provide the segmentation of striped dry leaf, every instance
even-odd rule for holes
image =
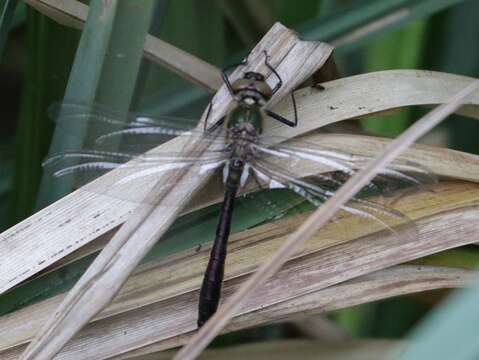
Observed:
[[[440,175],[448,176],[477,181],[477,172],[476,167],[477,161],[474,156],[446,150],[442,149],[432,149],[420,146],[415,149],[411,150],[410,157],[416,160],[424,160],[424,164]],[[352,153],[374,152],[383,141],[371,138],[367,138],[358,136],[340,135],[322,135],[321,141],[329,142],[331,146],[344,147],[345,143],[349,143]],[[92,201],[92,193],[82,201],[87,201],[95,206],[99,205],[108,207],[103,211],[97,207],[95,215],[99,213],[98,210],[108,216],[99,221],[106,221],[110,215],[117,218],[120,222],[122,217],[118,217],[116,211],[125,211],[125,209],[115,205],[116,200],[106,199],[109,203],[95,201],[96,205]],[[82,205],[77,202],[69,202],[67,197],[67,201],[63,200],[53,206],[53,208],[58,207],[60,214],[66,215],[71,218],[68,214],[73,212],[65,212],[64,205],[75,206]],[[313,111],[309,116],[305,118],[310,120],[304,122],[304,132],[314,128],[313,117]],[[354,113],[354,109],[358,110],[358,107],[353,105],[357,102],[350,102],[351,106],[350,113],[344,113],[340,115],[336,115],[336,119],[341,119],[341,115],[348,117],[348,115]],[[423,82],[434,88],[435,78],[443,76],[441,74],[434,74],[432,79],[426,77],[427,81]],[[307,108],[307,96],[300,98],[299,102],[301,111]],[[431,103],[443,101],[440,94],[434,99],[428,98],[425,103]],[[114,227],[118,222],[112,221],[110,217],[109,223],[109,227],[105,228],[106,231]],[[444,75],[460,81],[468,81],[468,78],[452,77],[449,75]],[[316,93],[306,90],[311,97],[319,96]],[[38,226],[47,226],[47,221],[43,223],[36,221]],[[75,236],[81,235],[75,231],[66,238],[70,239],[72,235]],[[45,214],[40,213],[35,217],[41,220]],[[69,229],[68,225],[66,230],[64,226],[57,228],[62,232]],[[23,233],[14,231],[14,236],[21,236]],[[412,101],[408,92],[405,96],[408,100],[404,101]],[[311,105],[313,108],[317,100],[311,99]],[[69,197],[80,195],[85,197],[85,193],[77,193]],[[214,199],[217,194],[209,195],[209,200]],[[63,218],[62,224],[69,224],[68,220]],[[65,235],[57,238],[59,240],[65,241]],[[358,91],[358,98],[356,101],[366,100],[361,98]],[[420,103],[417,96],[414,99],[415,103]],[[86,212],[81,212],[82,216],[88,216]],[[76,225],[73,223],[70,229],[75,229]],[[336,82],[332,82],[333,85],[344,80],[339,80]],[[332,113],[331,109],[327,108],[327,113]],[[96,234],[92,234],[91,239],[96,238]],[[346,92],[347,84],[343,84]],[[57,245],[65,246],[64,242]],[[439,88],[443,93],[445,88]],[[428,96],[430,96],[430,92],[425,92]],[[126,208],[126,215],[130,211]],[[92,225],[87,223],[87,228]],[[50,235],[49,239],[55,240]],[[403,72],[407,76],[409,72]],[[100,201],[100,195],[96,198]],[[15,256],[21,256],[20,252]],[[49,207],[50,215],[52,209]],[[418,150],[420,153],[413,153]],[[472,100],[473,105],[476,102]],[[462,166],[456,165],[467,164]],[[40,261],[38,264],[43,265]],[[61,254],[58,258],[62,258]],[[412,77],[417,79],[417,76]],[[324,118],[329,119],[325,116]]]
[[[403,345],[398,340],[377,340],[351,340],[340,343],[320,341],[295,340],[272,341],[247,344],[220,349],[214,349],[206,351],[198,358],[211,360],[227,358],[231,360],[242,359],[247,358],[251,360],[257,360],[274,357],[279,360],[291,360],[300,358],[306,360],[383,360],[385,354],[395,351]],[[172,352],[159,353],[135,357],[131,360],[157,360],[170,359],[173,354]]]
[[[474,223],[463,223],[465,218],[476,216],[474,197],[459,196],[451,200],[441,186],[455,188],[473,186],[467,195],[474,194],[474,184],[442,183],[433,189],[450,202],[438,202],[442,207],[431,207],[431,213],[423,212],[411,205],[413,210],[406,207],[405,213],[418,220],[422,240],[414,244],[393,244],[387,249],[387,239],[377,239],[373,233],[366,243],[359,238],[367,233],[359,231],[353,242],[342,244],[331,243],[329,248],[320,247],[293,261],[278,276],[266,289],[272,293],[258,294],[246,312],[230,329],[254,325],[266,321],[275,321],[301,311],[321,311],[333,309],[316,303],[308,296],[312,294],[323,300],[328,298],[324,291],[351,284],[335,285],[350,279],[365,277],[371,272],[418,257],[463,244],[475,235]],[[2,234],[1,257],[8,260],[1,265],[0,292],[7,290],[109,232],[129,217],[134,205],[91,193],[77,192],[35,215]],[[123,291],[139,291],[136,296],[121,291],[117,302],[65,349],[60,358],[78,358],[80,352],[86,358],[104,357],[141,348],[153,342],[160,342],[148,350],[166,348],[184,343],[186,334],[191,330],[199,273],[187,279],[187,285],[172,279],[181,288],[161,287],[165,294],[159,296],[156,290],[142,291],[142,281],[152,282],[151,278],[140,280],[138,273],[127,284]],[[274,135],[299,136],[330,123],[412,105],[430,105],[444,102],[451,95],[471,82],[470,78],[438,73],[414,71],[394,71],[362,75],[325,83],[325,91],[306,88],[298,92],[298,101],[301,123],[295,130],[284,133],[284,129],[269,123],[265,131]],[[416,146],[407,156],[424,164],[439,175],[472,181],[478,181],[477,160],[473,155]],[[378,298],[395,295],[390,284],[395,284],[405,292],[418,291],[430,288],[462,285],[469,273],[455,269],[437,269],[427,268],[406,284],[400,281],[414,273],[413,269],[399,270],[400,274],[386,279],[376,294]],[[30,332],[23,328],[9,334],[4,348],[19,345],[11,350],[11,355],[27,342],[45,319],[28,312],[37,307],[48,313],[61,296],[9,315],[11,325],[19,320],[13,316],[27,316]],[[319,140],[341,148],[348,144],[352,153],[375,153],[385,141],[380,139],[342,135],[322,135]],[[295,282],[286,276],[293,276],[312,265],[316,255],[322,264],[319,271],[311,271],[319,277],[313,281],[316,287],[312,290],[308,281],[298,282],[301,295],[285,292],[277,284]],[[228,284],[230,292],[275,247],[263,250],[261,241],[258,248],[251,249],[255,262],[243,268],[232,268],[234,279]],[[351,290],[348,303],[341,290],[330,298],[339,304],[339,298],[349,305],[364,302],[366,297]],[[165,323],[152,315],[171,314],[167,311],[179,311],[183,316],[183,322]],[[476,95],[469,100],[470,105],[459,110],[463,114],[477,118],[479,99]],[[218,200],[218,192],[210,189],[196,202],[196,208]],[[201,79],[202,85],[213,88],[218,84],[214,69],[210,68],[204,72],[211,81]],[[125,345],[116,348],[102,337],[101,333],[118,335],[113,337]],[[198,272],[204,263],[193,256],[179,260],[195,263],[190,270]],[[165,45],[161,50],[173,59],[179,52]],[[291,111],[289,101],[278,105],[278,112],[287,113]],[[154,324],[145,320],[147,315],[166,330],[158,335]],[[277,231],[284,226],[291,230],[286,221],[266,230]],[[336,264],[344,264],[344,272],[332,274]],[[425,193],[420,192],[414,203],[425,201]],[[359,254],[361,262],[345,256],[350,253]],[[328,169],[301,169],[297,171],[322,172]],[[283,239],[287,231],[283,228],[284,233],[276,233],[274,238]],[[303,299],[305,304],[302,308],[294,299]],[[161,342],[164,338],[173,335],[171,342]],[[32,255],[31,248],[36,248],[34,256],[26,258],[25,254]],[[149,267],[143,267],[142,272],[149,275]],[[458,234],[464,234],[464,239],[457,240]],[[88,334],[95,334],[96,340],[91,339]],[[121,302],[123,294],[129,301]],[[323,52],[328,54],[329,48],[325,47]],[[431,277],[439,281],[430,283]],[[261,226],[254,231],[265,230]],[[41,240],[42,247],[35,246]],[[172,268],[166,276],[172,276]]]
[[[230,299],[226,301],[190,341],[175,357],[175,359],[195,359],[221,331],[242,307],[272,276],[278,272],[300,246],[322,228],[352,199],[394,160],[400,157],[409,147],[453,113],[467,103],[469,98],[479,90],[479,79],[476,79],[449,98],[445,103],[435,108],[422,117],[398,137],[390,143],[345,182],[331,198],[329,198],[288,237],[287,241],[255,271]],[[416,235],[398,227],[398,230],[391,231],[393,237],[402,232],[405,239],[415,239]]]
[[[4,292],[63,258],[69,254],[97,239],[124,222],[134,208],[136,204],[115,199],[88,192],[79,191],[71,194],[1,234],[0,255],[10,261],[2,264],[0,271],[0,292]],[[367,74],[338,80],[325,84],[326,91],[320,92],[307,88],[298,92],[298,107],[301,121],[292,133],[289,129],[271,127],[271,132],[277,135],[286,137],[299,136],[322,126],[343,120],[367,115],[369,111],[373,113],[413,105],[428,105],[441,103],[456,90],[472,81],[472,78],[440,73],[401,70]],[[476,181],[477,169],[474,165],[476,161],[473,155],[461,154],[443,149],[436,148],[429,153],[437,153],[421,163],[441,175]],[[329,145],[359,154],[367,150],[370,155],[378,151],[381,140],[368,139],[347,135],[326,135],[332,139]],[[470,98],[470,105],[459,110],[470,117],[478,117],[479,96]],[[131,187],[140,197],[142,193],[136,189],[148,190],[148,183]],[[411,160],[422,161],[422,154],[411,153]],[[391,82],[396,90],[393,95],[387,97],[383,94],[390,94]],[[25,254],[32,258],[29,266],[22,262],[26,259]],[[287,102],[278,106],[278,111],[287,108]],[[217,186],[212,186],[206,193],[214,192]],[[35,255],[30,252],[30,248],[36,248]],[[43,247],[37,248],[35,243],[41,243]],[[108,176],[114,176],[115,172],[111,172]],[[217,191],[212,197],[220,195]],[[452,154],[458,154],[458,159]]]
[[[334,310],[393,296],[439,288],[464,286],[474,273],[463,269],[416,265],[385,268],[449,248],[477,241],[475,219],[478,215],[479,186],[471,182],[447,181],[426,189],[407,192],[396,200],[396,206],[416,221],[420,231],[418,241],[403,243],[374,234],[351,241],[342,238],[344,222],[331,223],[306,243],[290,262],[257,293],[242,310],[242,315],[234,319],[227,331]],[[127,282],[114,301],[59,354],[61,359],[104,358],[126,352],[125,358],[135,355],[172,348],[184,343],[196,327],[196,302],[203,269],[209,253],[209,246],[197,251],[193,249],[158,262],[143,264]],[[297,224],[289,219],[282,219],[273,224],[268,224],[234,235],[231,240],[231,248],[227,266],[225,293],[227,298],[266,257],[281,245]],[[17,354],[39,329],[65,295],[60,295],[3,317],[1,322],[0,343],[2,358],[10,359],[6,354]],[[371,229],[358,229],[366,235]]]
[[[199,172],[195,165],[186,169],[174,169],[177,181],[166,188],[160,178],[144,196],[156,199],[153,204],[145,204],[136,208],[134,212],[102,251],[68,295],[55,313],[21,357],[23,359],[49,359],[96,314],[109,303],[129,275],[158,239],[165,233],[193,195],[201,188],[212,175],[212,171]],[[277,22],[250,53],[246,64],[231,75],[231,79],[237,78],[245,71],[266,72],[264,53],[268,54],[269,61],[275,64],[275,74],[269,74],[267,78],[280,74],[283,84],[266,105],[273,106],[283,97],[309,78],[330,56],[332,48],[325,43],[301,41],[294,33]],[[187,156],[196,152],[202,154],[214,145],[214,136],[193,140],[185,134],[174,139],[167,144],[168,151],[180,151]],[[208,115],[209,122],[214,123],[224,116],[232,100],[225,85],[216,94],[212,101],[212,109],[204,112],[203,119],[198,125],[201,129]],[[101,178],[87,185],[90,189],[102,183],[105,179]],[[173,174],[169,173],[162,177],[164,181]],[[153,151],[161,151],[159,146]]]

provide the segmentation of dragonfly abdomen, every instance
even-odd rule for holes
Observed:
[[[231,160],[228,166],[228,175],[225,184],[225,194],[221,209],[220,217],[214,242],[200,292],[198,316],[197,326],[200,327],[216,312],[219,302],[221,294],[221,289],[224,273],[225,260],[227,253],[227,244],[230,231],[235,198],[240,184],[241,177],[244,167],[244,163],[239,160]]]

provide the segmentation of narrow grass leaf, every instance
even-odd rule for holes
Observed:
[[[17,5],[19,0],[3,0],[0,6],[0,59],[2,58],[4,49],[12,23]]]
[[[130,104],[141,59],[144,41],[149,25],[153,2],[149,0],[141,3],[141,6],[132,3],[115,1],[107,2],[94,2],[90,12],[87,24],[83,32],[72,69],[63,101],[85,104],[99,103],[122,113],[129,109]],[[51,151],[63,151],[73,148],[80,148],[83,137],[95,129],[85,128],[85,122],[76,122],[76,129],[70,128],[69,132],[75,136],[67,136],[59,130],[55,131],[51,145]],[[59,186],[53,186],[46,178],[42,181],[38,203],[43,206],[72,191],[73,185],[65,181]],[[60,111],[58,123],[64,115]],[[72,127],[74,123],[70,122],[68,126]]]
[[[343,205],[374,177],[382,168],[396,157],[409,146],[452,113],[464,103],[471,94],[479,89],[479,80],[476,80],[454,96],[446,103],[434,109],[413,125],[394,141],[389,144],[383,152],[347,181],[331,199],[326,202],[294,232],[281,248],[244,283],[241,287],[196,334],[188,345],[183,348],[175,358],[180,359],[195,359],[201,352],[242,306],[246,299],[255,291],[286,262],[299,245],[308,239],[332,217],[339,208]]]

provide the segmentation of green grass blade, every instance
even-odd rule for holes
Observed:
[[[399,31],[388,34],[368,47],[366,54],[366,72],[394,69],[416,69],[421,67],[422,57],[422,49],[424,45],[425,35],[427,23],[423,20],[412,23]],[[408,109],[395,114],[388,115],[386,120],[384,117],[373,117],[363,120],[362,124],[364,128],[378,135],[389,137],[393,137],[398,135],[408,127],[413,113],[412,109]]]
[[[221,11],[212,0],[198,2],[191,6],[190,2],[184,1],[169,2],[167,15],[162,22],[161,30],[155,34],[164,40],[192,54],[213,64],[222,64],[228,47],[238,48],[239,41],[236,37],[227,41],[224,17]],[[168,70],[164,68],[150,64],[147,77],[142,89],[141,100],[138,105],[141,110],[153,114],[172,114],[187,117],[199,117],[211,96],[201,89]],[[196,100],[201,99],[202,101],[192,103],[186,100],[192,92]],[[183,22],[179,28],[177,19],[189,19]]]
[[[472,270],[479,267],[479,254],[474,247],[470,248],[457,248],[431,255],[414,262],[422,265],[439,266],[462,268],[470,269]]]
[[[470,1],[452,9],[442,16],[435,17],[433,26],[429,32],[424,62],[424,68],[460,74],[468,76],[479,77],[479,71],[479,28],[477,24],[477,15],[479,11],[479,1]],[[452,148],[479,154],[479,144],[475,135],[479,132],[479,124],[463,117],[453,116],[447,123],[448,137]]]
[[[127,1],[93,2],[82,35],[66,90],[64,100],[68,102],[74,102],[86,104],[94,103],[100,103],[121,113],[128,110],[132,99],[143,50],[144,40],[148,30],[154,3],[152,0],[138,2]],[[76,137],[68,137],[59,132],[55,132],[51,147],[52,151],[60,151],[70,147],[77,148],[81,146],[81,139],[90,129],[85,129],[79,122],[74,129],[70,129],[70,133],[76,133]],[[71,191],[73,187],[65,182],[60,186],[53,187],[49,186],[47,181],[43,181],[39,198],[39,205],[43,206]]]
[[[402,354],[394,359],[401,360],[432,359],[476,360],[479,356],[479,343],[477,340],[477,325],[479,322],[479,313],[476,306],[479,302],[479,286],[476,282],[475,288],[456,292],[446,303],[433,313],[411,334],[410,345]]]
[[[216,0],[215,3],[222,11],[238,36],[247,47],[252,47],[260,40],[263,33],[265,33],[272,24],[270,24],[266,29],[261,27],[253,15],[245,2],[222,0]]]
[[[0,60],[2,57],[4,48],[8,37],[9,31],[11,27],[15,17],[14,18],[15,11],[19,0],[3,0],[0,4]]]
[[[378,0],[360,1],[356,6],[355,6],[344,12],[338,13],[331,17],[320,22],[315,21],[303,25],[297,29],[305,38],[310,39],[320,40],[332,43],[339,47],[338,51],[342,53],[347,53],[370,41],[374,37],[382,33],[396,29],[412,21],[425,18],[449,7],[463,2],[466,0],[424,0],[420,1],[402,0],[392,0],[386,1]],[[356,33],[353,37],[350,35]]]
[[[27,32],[27,51],[24,83],[19,117],[16,134],[15,168],[12,195],[10,203],[9,218],[10,223],[15,223],[33,213],[42,172],[40,163],[47,154],[54,124],[46,116],[47,107],[54,101],[61,97],[64,91],[78,38],[76,30],[66,29],[33,9],[28,7],[26,24]]]
[[[310,18],[312,14],[318,14],[319,1],[315,0],[302,0],[300,4],[298,3],[293,4],[291,1],[287,0],[266,0],[265,2],[270,8],[275,18],[280,20],[285,26],[290,27],[296,26],[301,23],[306,19]]]

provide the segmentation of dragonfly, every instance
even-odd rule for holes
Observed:
[[[196,165],[198,172],[222,170],[224,194],[215,236],[199,294],[197,323],[200,328],[216,311],[220,302],[227,250],[236,197],[254,189],[267,189],[271,194],[269,204],[275,204],[275,189],[287,190],[313,206],[318,206],[334,195],[335,190],[369,161],[369,157],[356,155],[330,148],[318,143],[299,140],[292,142],[285,138],[270,137],[263,133],[264,123],[268,117],[289,127],[298,125],[296,105],[293,95],[294,119],[290,120],[265,108],[268,102],[283,85],[280,75],[269,62],[269,57],[265,52],[265,65],[278,82],[270,87],[263,73],[248,71],[231,83],[226,68],[222,72],[223,80],[233,100],[231,107],[223,118],[211,126],[198,127],[194,120],[164,116],[156,117],[139,113],[118,114],[99,105],[86,105],[71,103],[62,103],[57,110],[61,115],[56,125],[68,131],[80,123],[89,129],[79,149],[71,149],[51,154],[43,164],[48,174],[58,179],[74,179],[78,187],[112,170],[116,171],[117,176],[96,183],[92,191],[118,198],[126,199],[134,186],[136,192],[149,187],[138,184],[156,183],[158,176],[172,170]],[[384,204],[357,196],[342,207],[342,211],[394,234],[398,224],[406,224],[414,229],[414,224],[402,213]],[[377,194],[386,193],[385,186],[391,179],[414,186],[434,181],[434,176],[428,169],[417,163],[404,160],[393,163],[381,172],[366,188]],[[192,140],[207,139],[214,144],[206,151],[186,154],[180,150],[169,152],[148,150],[177,136],[186,137]],[[305,165],[298,168],[329,168],[327,172],[303,174],[297,171],[299,164]],[[178,179],[167,177],[165,187],[175,183]]]

